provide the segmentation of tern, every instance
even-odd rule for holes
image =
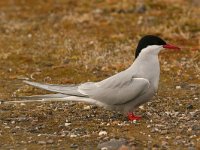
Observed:
[[[160,76],[160,66],[158,56],[159,52],[164,49],[169,49],[180,50],[180,48],[176,46],[167,43],[162,39],[157,36],[153,35],[146,35],[140,39],[136,49],[135,55],[135,59],[133,63],[129,68],[101,81],[97,82],[89,82],[83,83],[76,85],[69,85],[45,84],[34,82],[28,81],[24,81],[26,84],[49,91],[56,93],[57,94],[38,95],[30,96],[26,96],[26,100],[14,101],[9,102],[22,102],[45,101],[75,101],[84,102],[97,105],[105,108],[109,110],[119,111],[123,113],[128,115],[128,120],[138,120],[142,117],[138,116],[135,116],[133,112],[136,108],[152,99],[158,89],[159,80]]]

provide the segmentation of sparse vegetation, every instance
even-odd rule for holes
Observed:
[[[129,123],[125,117],[115,112],[110,112],[93,106],[89,107],[81,103],[39,103],[8,105],[0,105],[0,149],[61,149],[76,148],[83,149],[96,148],[99,143],[114,138],[125,138],[130,147],[138,149],[143,148],[187,149],[191,148],[200,149],[200,73],[200,21],[199,17],[200,11],[200,2],[196,0],[185,1],[181,0],[153,0],[139,1],[125,0],[121,1],[115,0],[96,0],[86,1],[65,0],[28,1],[20,0],[12,1],[0,0],[0,99],[11,100],[18,96],[46,93],[23,84],[20,80],[28,78],[32,80],[57,84],[78,83],[88,81],[98,81],[127,68],[132,62],[134,58],[134,50],[140,37],[147,34],[153,34],[158,35],[169,42],[183,47],[181,52],[166,51],[160,55],[161,63],[161,77],[158,95],[149,103],[144,105],[143,109],[136,110],[138,114],[144,115],[143,119],[136,124]],[[106,131],[106,135],[99,136],[99,131]]]

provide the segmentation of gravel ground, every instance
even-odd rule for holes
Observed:
[[[95,106],[72,102],[26,103],[7,105],[0,103],[0,149],[118,149],[122,150],[135,149],[186,149],[193,150],[200,149],[200,51],[200,22],[199,18],[200,10],[200,4],[198,0],[185,1],[181,0],[157,0],[137,1],[125,0],[120,2],[116,0],[103,0],[81,1],[65,0],[27,1],[22,0],[12,1],[1,0],[0,6],[0,100],[13,100],[17,97],[38,94],[42,94],[46,92],[23,84],[21,80],[28,79],[35,81],[59,84],[79,83],[89,81],[98,81],[127,68],[132,62],[136,45],[141,36],[148,34],[158,35],[170,42],[183,48],[180,52],[167,51],[160,53],[161,71],[161,78],[158,92],[153,100],[137,109],[135,114],[142,115],[142,120],[135,122],[128,121],[126,117],[117,112],[111,112]]]

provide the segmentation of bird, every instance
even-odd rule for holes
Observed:
[[[141,105],[151,100],[156,93],[158,89],[160,74],[160,66],[158,56],[159,52],[165,49],[181,50],[180,48],[174,45],[168,44],[162,39],[155,35],[145,35],[140,39],[135,52],[135,60],[128,68],[101,81],[95,82],[89,82],[77,84],[69,84],[63,85],[53,84],[39,83],[26,80],[24,82],[29,85],[42,89],[56,93],[57,94],[35,95],[31,96],[27,96],[25,101],[21,100],[17,101],[9,101],[12,102],[21,102],[44,101],[73,101],[84,102],[95,105],[103,107],[108,110],[117,111],[127,115],[129,120],[132,121],[140,120],[142,118],[140,116],[136,116],[133,112]]]

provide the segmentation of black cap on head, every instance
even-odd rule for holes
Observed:
[[[136,49],[135,56],[135,58],[137,58],[139,54],[142,50],[143,49],[147,47],[147,46],[156,45],[165,45],[166,43],[165,41],[158,37],[153,35],[147,35],[143,37],[140,39],[140,40]]]

